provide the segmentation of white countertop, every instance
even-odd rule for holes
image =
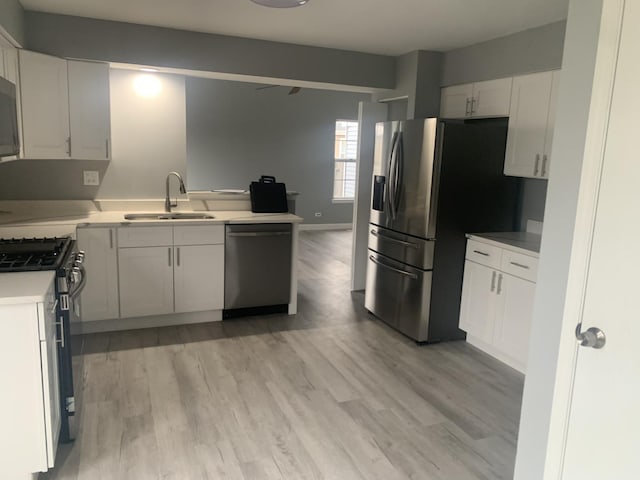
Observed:
[[[10,305],[30,303],[44,302],[48,291],[55,275],[55,271],[37,271],[33,272],[13,272],[0,274],[0,305]]]
[[[528,255],[538,257],[540,249],[541,239],[541,235],[528,232],[489,232],[485,233],[477,233],[467,234],[467,238],[473,239],[501,247],[508,246],[512,250]]]
[[[185,225],[218,224],[261,223],[300,223],[304,220],[297,215],[286,213],[253,213],[249,211],[203,211],[193,212],[214,216],[210,219],[182,219],[160,220],[151,219],[137,220],[125,220],[124,215],[128,213],[146,213],[144,212],[116,211],[96,212],[54,217],[21,219],[7,215],[0,217],[0,226],[4,227],[17,226],[44,226],[70,224],[74,224],[79,226],[90,225],[118,226],[123,225]],[[186,213],[182,209],[179,213]],[[160,215],[164,212],[156,212]]]

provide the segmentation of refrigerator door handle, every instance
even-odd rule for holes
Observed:
[[[395,165],[400,132],[396,131],[393,135],[391,148],[388,165],[388,173],[387,177],[389,181],[388,184],[387,196],[390,209],[391,216],[392,220],[396,218],[396,212],[394,198],[395,200]]]
[[[403,133],[399,131],[396,149],[394,166],[393,189],[393,218],[396,219],[399,208],[399,204],[401,192],[403,176],[404,148],[403,145]]]
[[[370,255],[369,258],[372,262],[381,267],[385,268],[394,272],[408,277],[414,280],[418,280],[418,276],[416,274],[399,269],[396,268],[385,264],[376,259],[373,255]]]

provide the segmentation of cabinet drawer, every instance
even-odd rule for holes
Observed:
[[[141,247],[164,246],[173,246],[173,227],[169,226],[163,226],[157,227],[122,227],[118,228],[118,247]]]
[[[471,260],[477,263],[494,268],[500,268],[501,262],[502,249],[488,244],[469,239],[467,242],[466,259]]]
[[[205,245],[224,244],[224,225],[204,225],[202,226],[174,226],[174,243],[176,246],[199,245]]]
[[[507,250],[503,250],[500,269],[504,272],[530,281],[535,282],[537,277],[538,258],[525,255]]]

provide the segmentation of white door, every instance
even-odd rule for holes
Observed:
[[[540,177],[544,150],[553,75],[552,71],[534,74],[514,77],[513,82],[504,170],[505,175],[528,177]]]
[[[120,248],[118,252],[119,276],[120,311],[122,318],[172,313],[174,309],[173,280],[173,247],[135,247],[133,248]]]
[[[467,260],[465,264],[461,303],[459,327],[469,335],[488,343],[492,342],[494,331],[494,322],[496,307],[496,300],[497,272],[490,268]]]
[[[110,159],[110,109],[109,68],[108,64],[101,63],[74,61],[68,61],[69,107],[71,145],[71,157],[78,159]]]
[[[582,317],[583,329],[598,327],[606,334],[606,345],[601,349],[578,347],[577,359],[565,452],[563,478],[567,480],[613,479],[618,480],[637,479],[640,471],[640,348],[639,342],[640,314],[638,308],[640,257],[640,223],[638,212],[640,201],[640,166],[637,149],[637,115],[640,110],[640,98],[636,92],[640,77],[638,50],[640,43],[640,1],[626,1],[624,9],[624,20],[616,72],[596,215]]]
[[[473,83],[473,101],[471,107],[471,115],[474,117],[504,117],[509,116],[509,110],[511,97],[512,77]]]
[[[88,321],[119,318],[118,277],[118,266],[116,236],[116,228],[103,228],[91,227],[89,228],[78,228],[77,233],[78,248],[86,253],[84,262],[87,275],[87,282],[80,296],[81,308],[81,321]]]
[[[175,291],[175,313],[210,310],[221,310],[224,306],[224,245],[198,245],[174,247],[175,257],[174,279]]]
[[[440,116],[444,118],[464,118],[470,115],[471,109],[471,101],[473,93],[473,84],[465,84],[442,88],[441,93],[441,105]]]
[[[67,69],[66,60],[25,50],[19,50],[19,67],[21,103],[23,128],[23,148],[25,157],[49,159],[69,158],[69,115]]]

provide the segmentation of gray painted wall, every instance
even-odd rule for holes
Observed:
[[[467,47],[446,52],[444,56],[441,85],[445,86],[493,79],[561,68],[566,22],[561,21]],[[524,179],[521,218],[521,229],[525,229],[527,219],[542,221],[544,217],[547,181]]]
[[[444,56],[441,85],[444,86],[488,80],[516,75],[557,69],[561,67],[566,21],[561,21],[474,45],[446,52]]]
[[[332,204],[335,119],[358,119],[358,102],[369,100],[369,95],[332,91],[305,89],[295,95],[288,95],[289,87],[279,87],[257,90],[260,85],[209,79],[186,78],[187,163],[187,185],[190,190],[207,190],[223,188],[248,188],[251,181],[258,179],[260,175],[273,175],[286,184],[288,189],[300,192],[296,205],[296,213],[305,218],[305,223],[350,223],[352,219],[352,204]],[[322,212],[322,217],[315,217],[314,212]]]
[[[377,88],[393,88],[395,83],[395,61],[394,57],[233,37],[69,16],[30,12],[25,13],[26,47],[36,51],[66,57],[189,69],[193,70],[310,81],[326,83]]]
[[[5,32],[11,36],[14,41],[21,45],[24,45],[25,38],[24,31],[24,10],[18,0],[0,0],[0,27],[5,30]]]

